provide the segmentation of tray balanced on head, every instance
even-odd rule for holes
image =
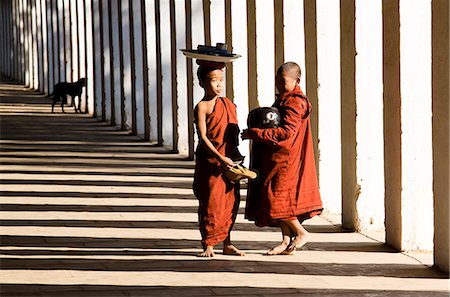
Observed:
[[[198,45],[197,50],[193,50],[183,49],[181,50],[186,57],[205,61],[218,62],[224,62],[222,63],[232,62],[242,56],[231,53],[227,49],[227,45],[224,43],[218,43],[214,46]]]

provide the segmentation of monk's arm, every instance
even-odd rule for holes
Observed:
[[[206,148],[206,150],[220,162],[223,167],[231,168],[235,165],[232,160],[218,152],[207,136],[206,113],[206,107],[199,104],[195,110],[197,119],[197,129],[199,133],[200,143],[202,147]]]
[[[295,133],[299,130],[305,119],[305,115],[308,110],[308,104],[306,100],[302,98],[296,97],[298,98],[292,98],[289,103],[285,107],[284,113],[284,117],[282,121],[281,126],[274,128],[263,129],[253,128],[249,129],[250,138],[256,141],[272,144],[273,145],[282,146],[283,141],[284,141],[295,135]]]

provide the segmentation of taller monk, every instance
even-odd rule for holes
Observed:
[[[318,185],[313,147],[310,119],[312,110],[311,103],[301,90],[299,85],[301,72],[297,63],[287,62],[278,68],[276,78],[276,84],[279,94],[275,102],[272,106],[277,108],[280,113],[281,119],[280,125],[276,128],[250,128],[242,131],[242,139],[253,139],[251,168],[259,172],[259,179],[250,182],[248,191],[245,215],[248,220],[255,221],[256,226],[280,226],[282,234],[282,242],[267,253],[268,255],[290,254],[308,242],[309,234],[300,223],[322,212],[323,208]]]
[[[223,71],[224,63],[217,63],[202,61],[197,61],[200,65],[197,73],[200,85],[204,90],[204,96],[194,109],[195,122],[199,138],[199,143],[196,152],[196,157],[193,190],[199,202],[198,215],[200,231],[202,238],[203,251],[199,256],[206,257],[214,257],[214,246],[223,241],[223,254],[232,255],[245,255],[239,250],[231,243],[230,233],[234,224],[239,206],[240,199],[239,188],[239,182],[232,182],[225,177],[225,171],[235,166],[235,161],[242,161],[242,157],[237,148],[238,143],[239,131],[235,104],[227,98],[220,96],[224,89]]]

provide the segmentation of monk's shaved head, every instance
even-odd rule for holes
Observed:
[[[294,62],[287,62],[283,64],[278,68],[277,74],[285,73],[287,74],[294,79],[300,79],[301,75],[301,70],[298,64]]]

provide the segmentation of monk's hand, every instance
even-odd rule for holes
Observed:
[[[224,156],[223,156],[219,158],[219,162],[220,162],[223,168],[227,170],[235,166],[234,162],[229,158]]]
[[[241,133],[241,137],[243,140],[248,139],[252,138],[250,136],[250,130],[248,129],[244,129]]]

